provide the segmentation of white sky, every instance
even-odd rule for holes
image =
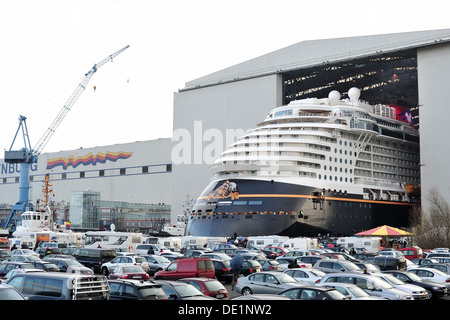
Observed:
[[[367,1],[241,0],[168,0],[164,1],[138,0],[17,0],[0,2],[1,57],[0,62],[0,159],[4,149],[9,149],[19,122],[19,115],[26,116],[32,147],[36,144],[81,81],[94,64],[126,45],[131,47],[99,69],[50,140],[43,153],[170,137],[172,133],[173,93],[184,87],[185,82],[302,41],[308,40],[450,28],[445,1]],[[23,142],[19,139],[13,149],[23,148]]]

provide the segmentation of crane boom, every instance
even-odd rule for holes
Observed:
[[[34,158],[37,159],[37,157],[41,152],[47,143],[68,112],[84,90],[92,77],[98,69],[109,61],[111,61],[122,52],[130,46],[128,45],[123,48],[110,55],[93,66],[85,75],[84,79],[80,83],[56,117],[44,134],[37,143],[33,149],[33,152],[35,156]]]

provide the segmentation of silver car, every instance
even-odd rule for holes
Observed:
[[[254,273],[246,277],[239,277],[235,288],[237,292],[244,295],[257,294],[276,294],[284,290],[295,287],[302,287],[305,285],[300,283],[290,276],[284,273],[280,272],[264,272],[260,272]]]
[[[375,296],[386,298],[390,300],[414,300],[411,294],[405,291],[398,289],[394,287],[384,280],[378,277],[369,274],[355,273],[331,273],[324,276],[318,284],[319,286],[323,284],[331,282],[348,283],[355,284],[364,290],[370,295]]]
[[[378,297],[369,295],[368,293],[356,285],[352,284],[344,283],[335,283],[329,282],[331,283],[325,283],[320,286],[326,287],[330,287],[334,288],[340,292],[351,300],[387,300],[386,298]]]
[[[427,291],[422,287],[415,285],[406,283],[391,274],[387,273],[371,273],[376,276],[377,276],[386,281],[394,287],[410,293],[413,297],[414,299],[418,300],[422,300],[429,299],[430,297]]]
[[[161,255],[143,255],[142,257],[146,259],[148,263],[149,270],[148,273],[153,274],[158,271],[163,270],[169,265],[171,261],[165,257]]]

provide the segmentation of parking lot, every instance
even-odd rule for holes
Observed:
[[[220,279],[228,294],[224,296],[229,300],[248,295],[269,294],[287,299],[300,300],[430,300],[450,300],[448,293],[450,286],[450,252],[445,250],[431,250],[424,253],[421,249],[403,250],[388,248],[374,252],[361,249],[349,251],[345,247],[311,248],[287,248],[281,245],[258,248],[239,247],[229,244],[220,244],[185,246],[179,252],[156,244],[138,244],[135,252],[120,251],[104,248],[68,248],[63,252],[58,252],[59,248],[37,248],[35,252],[28,249],[13,249],[0,265],[0,275],[5,283],[11,281],[11,285],[24,282],[15,279],[40,268],[53,268],[46,271],[84,276],[107,276],[109,282],[116,278],[115,290],[120,287],[116,280],[124,283],[129,279],[153,280],[163,291],[158,293],[158,299],[163,299],[165,294],[168,299],[181,300],[186,297],[177,293],[175,288],[168,289],[169,284],[163,280],[175,280],[184,285],[185,290],[193,291],[196,299],[207,297],[223,298],[225,292],[217,280],[211,282],[207,285],[207,279]],[[233,268],[239,268],[241,274],[235,290],[231,290],[231,285],[221,280],[230,278]],[[146,298],[138,295],[134,296],[121,291],[113,295],[111,290],[111,299],[141,299]],[[207,287],[214,284],[217,288],[213,290]],[[418,257],[409,256],[413,250]],[[71,293],[66,293],[65,297],[70,297]],[[9,268],[15,268],[10,273]]]

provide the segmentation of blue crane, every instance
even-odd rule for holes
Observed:
[[[44,134],[40,139],[34,148],[31,148],[30,140],[26,123],[26,117],[21,115],[19,118],[19,126],[14,137],[13,141],[9,150],[5,152],[4,161],[7,163],[20,163],[19,192],[19,201],[12,205],[11,211],[3,226],[4,229],[8,229],[14,231],[20,220],[21,214],[27,210],[35,210],[32,204],[29,200],[29,170],[32,163],[36,163],[40,154],[47,143],[68,112],[84,90],[92,77],[97,71],[103,65],[114,58],[129,47],[128,45],[110,55],[96,64],[86,73],[84,78],[80,83]],[[19,150],[12,150],[18,136],[21,131],[24,142],[24,147]]]

